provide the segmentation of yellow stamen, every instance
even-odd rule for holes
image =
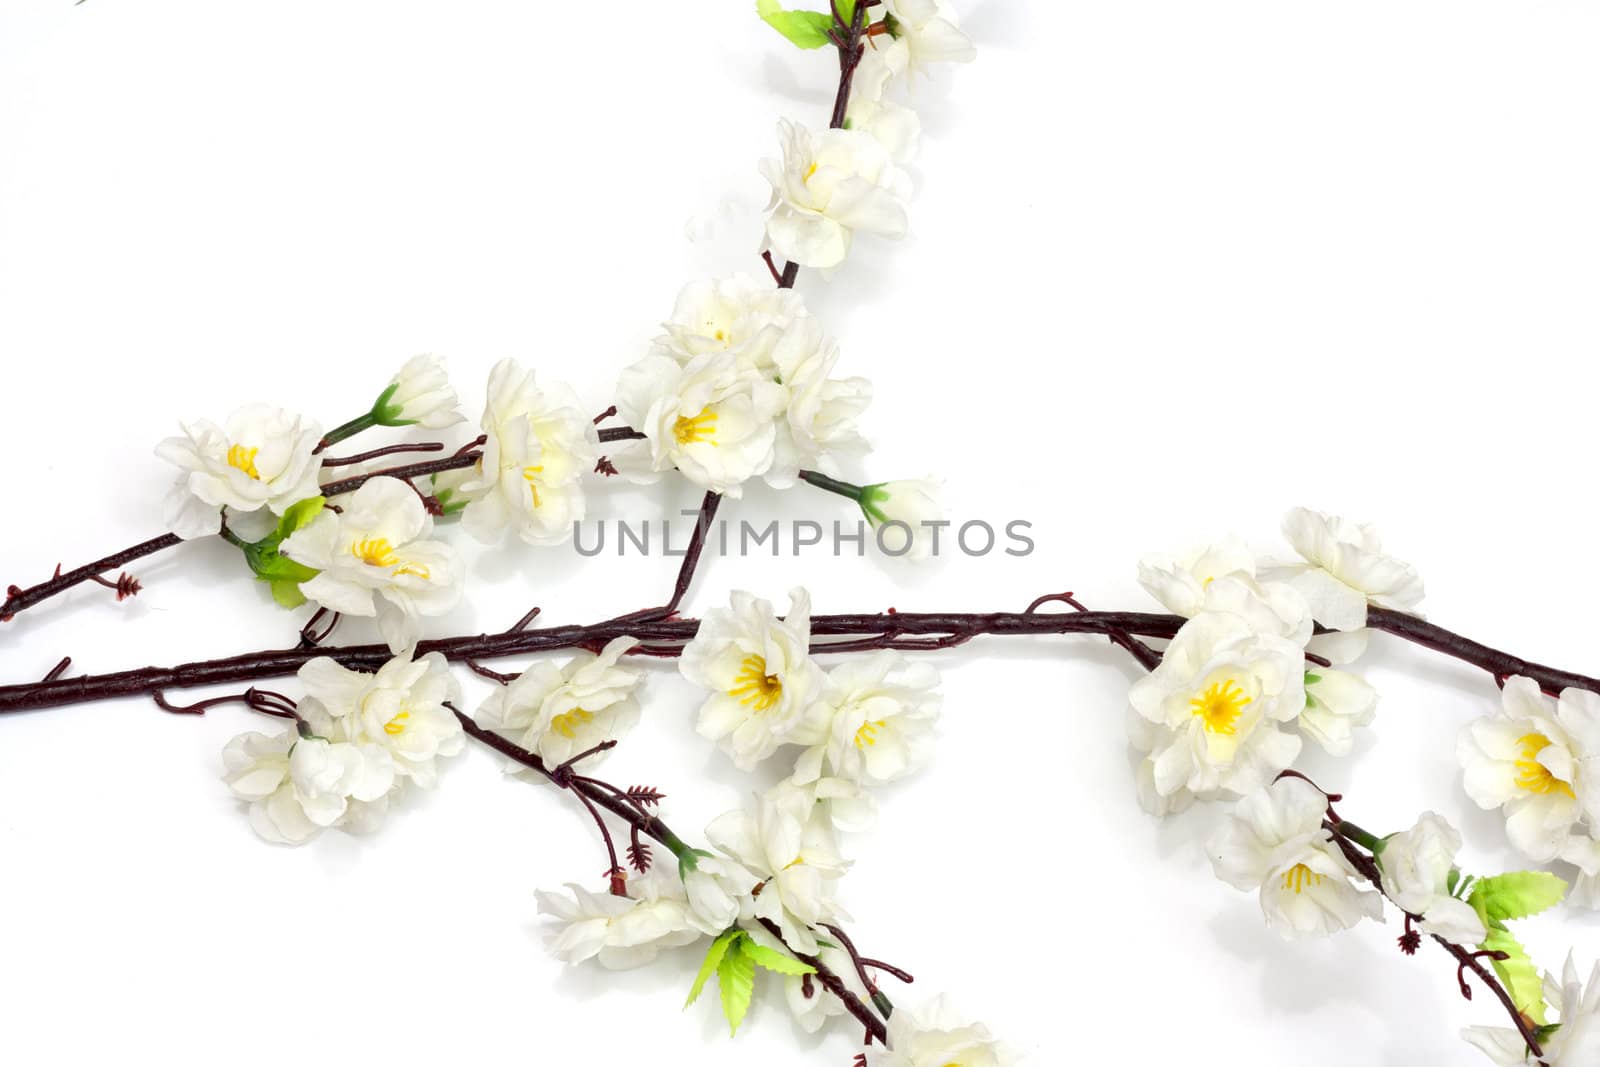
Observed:
[[[410,714],[408,711],[401,711],[388,722],[384,724],[383,729],[385,733],[391,736],[399,736],[405,731]]]
[[[762,713],[778,703],[782,695],[783,687],[781,678],[767,673],[767,666],[763,657],[752,654],[745,657],[741,663],[741,669],[735,678],[735,686],[729,690],[729,695],[738,699],[740,703]]]
[[[523,477],[529,484],[532,495],[533,507],[538,508],[542,504],[536,479],[544,470],[543,465],[537,465],[523,468]]]
[[[551,722],[550,729],[568,739],[574,739],[577,727],[593,720],[594,714],[580,707],[568,712],[554,717]]]
[[[808,169],[803,180],[808,182],[814,175],[817,172],[819,164],[817,162],[813,162]]]
[[[1231,736],[1236,733],[1236,724],[1244,709],[1251,701],[1232,678],[1224,682],[1211,684],[1201,696],[1191,699],[1190,703],[1194,716],[1201,719],[1204,727],[1209,732]]]
[[[364,563],[372,566],[387,567],[394,566],[399,560],[389,541],[383,538],[365,538],[352,545],[350,551]]]
[[[858,750],[877,743],[876,733],[885,728],[885,720],[865,721],[855,733],[854,742]]]
[[[1306,864],[1297,864],[1284,874],[1282,888],[1291,891],[1297,895],[1302,894],[1308,885],[1314,887],[1320,886],[1325,880],[1325,875],[1313,872]]]
[[[715,331],[714,335],[715,341],[724,342],[727,340],[726,330],[720,328]]]
[[[259,448],[248,448],[239,444],[230,445],[226,459],[229,466],[239,470],[253,480],[260,480],[260,475],[255,463]]]
[[[1537,759],[1540,753],[1553,742],[1540,733],[1530,733],[1517,740],[1523,757],[1515,761],[1514,765],[1518,773],[1515,781],[1517,786],[1529,792],[1542,795],[1558,792],[1575,799],[1575,794],[1570,784],[1559,778]]]
[[[702,442],[708,442],[715,446],[715,427],[718,417],[715,412],[704,409],[692,418],[681,416],[676,419],[673,426],[673,432],[678,445],[684,445]]]
[[[419,563],[407,562],[394,570],[392,576],[397,577],[405,575],[415,576],[425,581],[431,579],[431,572],[427,566]]]

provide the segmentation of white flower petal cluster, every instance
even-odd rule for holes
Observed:
[[[905,165],[913,161],[918,153],[922,123],[914,110],[891,97],[891,87],[905,72],[908,49],[891,38],[884,44],[881,37],[869,39],[853,77],[851,93],[846,112],[846,127],[871,135],[883,145],[896,164]]]
[[[882,650],[870,655],[847,659],[828,671],[821,698],[812,711],[813,727],[823,739],[803,753],[795,768],[796,783],[816,782],[825,773],[857,784],[880,785],[899,779],[923,766],[931,750],[940,705],[938,672],[927,664],[911,662],[894,650]]]
[[[847,257],[854,233],[859,230],[891,238],[903,237],[907,227],[905,204],[911,193],[910,178],[894,162],[888,148],[871,134],[860,130],[832,129],[816,131],[785,120],[778,125],[783,158],[762,160],[761,171],[773,188],[766,230],[767,242],[774,252],[788,261],[823,269],[838,267]]]
[[[559,666],[546,661],[536,663],[507,684],[496,688],[478,709],[477,720],[483,727],[496,731],[555,766],[603,742],[620,739],[638,723],[642,711],[635,694],[643,679],[642,672],[618,662],[638,641],[627,636],[612,639],[598,654],[584,653]]]
[[[399,652],[414,645],[421,635],[421,617],[441,615],[455,608],[464,590],[464,568],[455,549],[443,541],[430,540],[434,522],[416,492],[406,483],[388,476],[369,479],[342,504],[342,513],[327,508],[281,543],[282,555],[321,572],[299,586],[302,594],[324,607],[351,616],[374,617],[392,651]]]
[[[509,358],[498,363],[491,371],[481,426],[487,439],[474,475],[453,488],[467,503],[461,518],[464,528],[483,544],[496,544],[513,528],[527,544],[550,545],[564,542],[587,511],[581,476],[593,469],[599,454],[598,435],[590,416],[585,415],[574,391],[557,383],[538,384],[535,374]]]
[[[1325,935],[1350,927],[1364,917],[1382,921],[1382,898],[1377,892],[1360,890],[1354,880],[1359,876],[1323,824],[1328,800],[1320,791],[1301,779],[1286,776],[1240,800],[1223,826],[1207,846],[1217,877],[1242,891],[1258,891],[1268,926],[1286,938],[1310,935]]]
[[[451,385],[442,359],[436,355],[424,354],[409,359],[391,381],[380,404],[383,425],[418,425],[430,429],[443,429],[466,420],[459,408],[457,394]]]
[[[786,976],[785,981],[785,999],[797,1024],[807,1033],[815,1034],[831,1019],[849,1014],[839,997],[830,994],[819,982],[799,976]],[[853,961],[843,949],[824,943],[817,954],[823,965],[835,974],[850,992],[865,1003],[871,995],[858,976]],[[782,949],[774,940],[764,936],[765,928],[755,927],[751,936],[771,948]]]
[[[1204,611],[1185,624],[1166,650],[1161,665],[1133,685],[1129,696],[1135,715],[1130,718],[1130,733],[1135,746],[1148,753],[1149,774],[1155,793],[1170,805],[1184,794],[1209,797],[1223,793],[1242,794],[1260,787],[1291,763],[1301,748],[1300,738],[1281,729],[1299,715],[1304,705],[1304,653],[1302,647],[1280,636],[1259,633],[1237,614]]]
[[[323,656],[309,662],[298,673],[308,693],[298,708],[303,725],[272,736],[251,731],[232,740],[224,750],[225,779],[236,795],[250,802],[250,824],[261,837],[274,843],[299,844],[332,825],[360,832],[374,828],[383,818],[389,797],[408,780],[429,789],[437,782],[436,758],[456,755],[465,744],[459,724],[443,703],[459,699],[459,692],[442,656],[433,654],[413,662],[409,656],[395,657],[373,674],[351,671]]]
[[[1600,1062],[1600,963],[1595,964],[1586,985],[1582,979],[1575,960],[1569,954],[1561,979],[1547,973],[1545,977],[1545,1000],[1559,1010],[1559,1026],[1542,1041],[1544,1053],[1542,1062],[1552,1067],[1586,1067]],[[1462,1031],[1462,1037],[1500,1067],[1525,1067],[1532,1061],[1523,1038],[1514,1028],[1468,1027]]]
[[[941,484],[934,478],[892,481],[863,487],[859,503],[868,522],[874,529],[885,528],[878,536],[886,554],[924,560],[932,553],[932,538],[928,536],[923,524],[939,522],[945,513],[939,498]]]
[[[1487,935],[1483,921],[1471,905],[1455,897],[1448,885],[1462,841],[1460,833],[1438,814],[1427,811],[1411,829],[1388,837],[1377,858],[1381,872],[1383,891],[1401,911],[1420,918],[1423,932],[1469,947],[1480,945]]]
[[[1456,752],[1464,770],[1464,787],[1471,798],[1484,810],[1502,809],[1510,842],[1534,862],[1548,862],[1560,858],[1579,864],[1589,876],[1600,872],[1600,862],[1592,838],[1600,824],[1600,751],[1600,694],[1566,688],[1554,703],[1544,696],[1536,682],[1521,676],[1506,680],[1498,713],[1469,723],[1460,736]]]
[[[183,435],[166,439],[157,446],[156,455],[178,467],[181,473],[164,503],[164,520],[175,535],[188,540],[220,532],[223,507],[236,516],[248,515],[266,508],[279,516],[296,502],[318,495],[320,463],[314,454],[322,434],[316,423],[264,405],[254,405],[237,411],[222,428],[207,420],[183,426]]]
[[[802,466],[836,474],[838,457],[867,450],[856,423],[870,401],[871,387],[865,379],[832,377],[839,351],[791,291],[760,285],[744,275],[688,285],[650,354],[624,371],[618,387],[618,414],[646,436],[644,441],[614,450],[618,470],[643,481],[675,468],[700,487],[737,497],[743,482],[758,475],[779,489],[793,485]]]
[[[893,48],[903,51],[903,60],[891,59],[891,64],[912,73],[926,72],[931,65],[944,62],[970,62],[976,55],[971,39],[959,28],[955,5],[948,0],[887,0],[890,31],[894,38]]]
[[[538,911],[552,919],[547,945],[554,956],[572,965],[594,958],[607,969],[626,969],[650,963],[662,949],[693,943],[702,934],[689,923],[688,904],[677,876],[658,867],[627,879],[627,897],[592,892],[569,882],[566,894],[537,890]]]
[[[1353,747],[1355,729],[1370,725],[1375,715],[1378,698],[1377,691],[1359,675],[1330,668],[1316,667],[1307,672],[1305,679],[1305,707],[1298,720],[1299,731],[1316,741],[1330,755],[1341,756],[1349,754]]]
[[[1355,631],[1365,626],[1369,602],[1388,609],[1412,612],[1423,599],[1423,581],[1412,566],[1383,553],[1378,535],[1372,527],[1304,508],[1295,508],[1283,519],[1283,534],[1305,562],[1285,567],[1286,579],[1304,596],[1316,620],[1332,630]]]
[[[706,828],[707,839],[740,869],[754,875],[757,882],[737,893],[740,920],[749,921],[764,919],[777,925],[786,944],[797,953],[814,954],[819,948],[814,926],[847,918],[834,899],[835,884],[849,865],[840,855],[831,822],[817,808],[805,789],[779,789],[754,799],[753,807],[724,814]]]
[[[917,1009],[899,1007],[889,1019],[886,1049],[869,1055],[868,1063],[875,1067],[972,1067],[1005,1067],[1018,1061],[1016,1054],[995,1040],[983,1024],[970,1021],[954,1010],[947,998],[938,997]]]
[[[712,692],[700,709],[696,728],[700,735],[719,744],[741,770],[749,770],[791,741],[804,741],[809,715],[823,688],[823,672],[809,655],[810,621],[810,595],[800,587],[791,592],[790,610],[782,620],[776,617],[771,603],[738,590],[731,595],[731,607],[707,611],[694,639],[685,647],[678,663],[683,677]]]

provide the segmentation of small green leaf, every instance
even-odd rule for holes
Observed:
[[[320,495],[302,500],[290,506],[280,518],[275,534],[280,541],[310,523],[322,510],[325,504],[324,498]]]
[[[1507,931],[1503,929],[1491,929],[1481,948],[1486,951],[1506,953],[1506,960],[1492,960],[1494,970],[1501,980],[1517,1009],[1536,1025],[1543,1026],[1546,1022],[1546,1007],[1543,996],[1543,983],[1524,947]]]
[[[741,932],[739,946],[724,955],[716,968],[723,1012],[730,1026],[730,1033],[735,1035],[747,1012],[753,998],[754,987],[755,961],[742,950],[750,943]]]
[[[730,928],[713,941],[707,952],[685,1003],[685,1008],[693,1004],[699,997],[706,982],[717,969],[733,941],[743,936],[743,932],[735,928]]]
[[[1304,685],[1311,686],[1319,683],[1323,680],[1321,676],[1307,671],[1304,678]]]
[[[778,0],[757,0],[757,12],[760,17],[792,43],[803,49],[816,49],[832,43],[828,34],[833,25],[833,15],[810,11],[784,10]]]
[[[799,976],[816,973],[814,967],[786,954],[747,939],[741,943],[740,950],[756,964],[767,970],[786,975]]]
[[[1473,888],[1469,901],[1486,924],[1492,925],[1535,915],[1559,903],[1565,896],[1567,883],[1553,874],[1541,871],[1519,871],[1480,879]]]
[[[300,591],[299,582],[292,580],[274,580],[269,582],[269,587],[274,600],[278,605],[287,609],[294,609],[303,605],[306,601],[305,595]]]

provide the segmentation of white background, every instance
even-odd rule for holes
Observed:
[[[1428,580],[1430,617],[1481,639],[1576,669],[1598,670],[1593,465],[1600,249],[1599,10],[1573,2],[990,2],[964,5],[981,58],[918,92],[927,132],[907,241],[863,240],[846,270],[800,287],[844,347],[844,371],[874,378],[872,479],[940,473],[955,516],[1033,520],[1039,549],[1029,558],[948,559],[925,570],[822,556],[709,560],[689,606],[698,612],[742,585],[775,599],[804,581],[820,610],[1019,609],[1038,593],[1072,588],[1095,607],[1149,607],[1132,578],[1138,555],[1232,529],[1271,549],[1280,512],[1300,502],[1374,521]],[[821,123],[831,100],[832,58],[791,51],[744,3],[610,4],[9,0],[0,11],[0,322],[6,479],[0,581],[25,583],[158,532],[168,473],[150,451],[177,423],[266,399],[336,422],[363,408],[405,356],[445,353],[473,408],[491,362],[512,354],[605,407],[616,370],[639,355],[686,278],[756,269],[763,186],[755,171],[781,114]],[[849,1062],[853,1036],[804,1037],[770,997],[731,1042],[710,1003],[679,1010],[696,960],[689,949],[627,974],[563,969],[541,950],[532,889],[596,877],[605,864],[583,814],[557,793],[512,782],[479,750],[367,840],[333,834],[297,851],[261,845],[218,778],[221,746],[252,723],[238,709],[179,719],[135,700],[10,717],[0,725],[0,1060],[95,1064],[151,1049],[174,1063],[377,1062]],[[1392,925],[1286,947],[1263,928],[1255,902],[1213,879],[1201,848],[1215,810],[1158,825],[1135,807],[1122,716],[1133,666],[1097,641],[983,641],[941,656],[948,707],[935,766],[884,796],[883,817],[843,887],[860,943],[918,975],[904,1002],[943,989],[1041,1062],[1474,1064],[1457,1028],[1500,1021],[1484,993],[1467,1005],[1442,954],[1400,957]],[[196,544],[134,567],[148,590],[129,604],[89,586],[0,630],[0,678],[35,678],[65,653],[93,672],[287,644],[299,622],[274,608],[224,545]],[[1303,764],[1347,797],[1346,814],[1385,832],[1434,807],[1467,830],[1466,866],[1493,872],[1512,862],[1499,820],[1468,810],[1452,753],[1456,731],[1495,699],[1489,678],[1382,638],[1362,667],[1384,693],[1377,729],[1351,759]],[[660,600],[676,562],[513,547],[479,558],[468,603],[434,633],[501,628],[537,602],[551,623],[588,620]],[[668,667],[652,666],[646,721],[606,770],[668,791],[668,819],[691,833],[755,786],[691,733],[696,696]],[[1600,956],[1600,925],[1566,912],[1522,930],[1542,963]],[[694,505],[694,489],[673,483],[649,492],[596,486],[593,512],[612,517]],[[806,488],[728,505],[731,517],[849,516]]]

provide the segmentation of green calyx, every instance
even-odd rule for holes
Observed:
[[[292,609],[304,604],[306,598],[298,587],[321,572],[281,555],[280,546],[287,537],[313,520],[323,509],[325,502],[321,495],[295,503],[283,514],[273,532],[256,542],[246,542],[224,528],[222,536],[241,550],[246,562],[258,580],[268,583],[274,600],[281,606]]]

